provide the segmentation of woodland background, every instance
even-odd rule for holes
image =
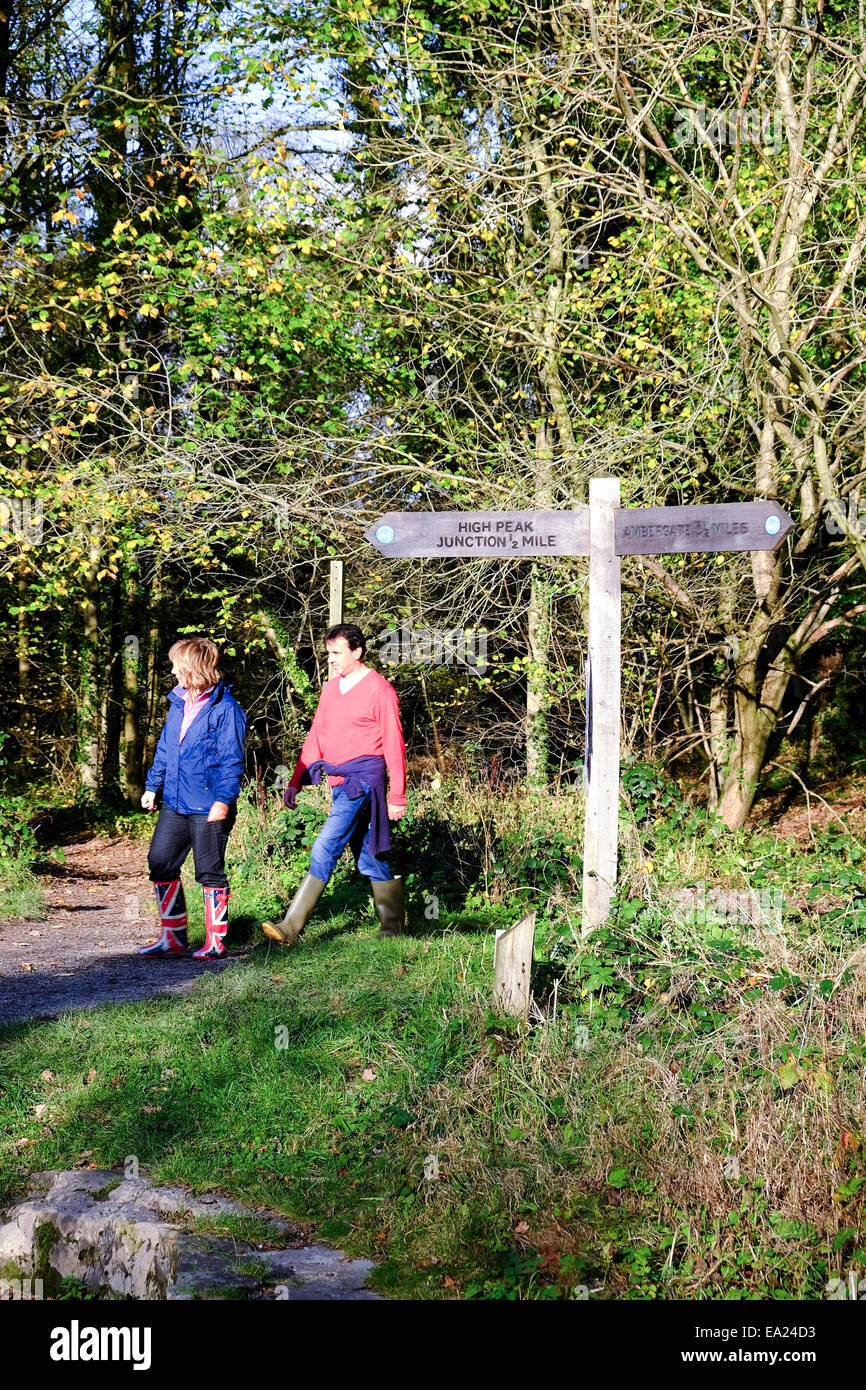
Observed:
[[[0,255],[1,720],[7,784],[136,805],[164,712],[168,647],[178,634],[207,631],[223,644],[236,693],[250,712],[251,773],[267,779],[294,745],[317,696],[330,557],[346,560],[346,615],[374,637],[385,626],[486,629],[491,665],[485,676],[407,665],[396,672],[412,755],[543,786],[578,777],[584,731],[585,561],[386,561],[361,539],[373,519],[390,509],[568,507],[585,501],[589,476],[612,471],[623,479],[624,506],[778,498],[797,526],[777,554],[626,560],[624,740],[625,753],[685,776],[731,828],[744,823],[766,764],[784,758],[791,784],[863,754],[859,723],[865,542],[858,516],[866,440],[864,297],[866,144],[863,16],[852,3],[674,5],[519,4],[285,5],[103,0],[96,4],[5,4],[0,21],[0,162],[4,200]]]

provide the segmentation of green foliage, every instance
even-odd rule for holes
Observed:
[[[794,206],[782,158],[751,135],[713,147],[678,133],[686,110],[725,107],[740,90],[770,91],[781,38],[754,54],[747,6],[722,45],[700,16],[685,48],[666,0],[641,0],[620,37],[615,26],[587,51],[582,18],[521,20],[507,5],[320,6],[269,15],[210,6],[183,15],[183,44],[139,4],[92,14],[71,47],[66,13],[44,30],[24,15],[9,77],[35,134],[10,133],[0,272],[9,329],[0,358],[0,495],[43,510],[41,538],[2,528],[0,652],[22,687],[0,707],[0,723],[18,730],[14,772],[131,800],[136,787],[118,786],[124,632],[140,641],[134,715],[144,739],[159,720],[160,665],[169,636],[208,627],[236,661],[266,766],[284,734],[299,735],[317,693],[312,659],[325,619],[323,563],[336,554],[348,558],[347,609],[372,626],[410,613],[449,627],[482,620],[496,640],[483,678],[438,669],[419,692],[416,672],[402,674],[419,751],[447,727],[445,758],[457,758],[470,739],[487,759],[523,757],[520,713],[530,687],[543,706],[533,725],[536,752],[570,767],[584,728],[582,560],[537,564],[462,559],[409,568],[376,556],[361,540],[372,518],[391,508],[571,507],[585,499],[587,478],[628,439],[625,505],[726,501],[758,492],[751,422],[764,417],[767,379],[780,413],[770,490],[802,523],[808,545],[793,549],[770,622],[753,629],[755,578],[743,557],[674,555],[625,589],[625,706],[640,715],[631,734],[639,757],[694,749],[711,698],[741,691],[712,752],[736,786],[743,707],[781,713],[758,698],[771,639],[853,548],[844,526],[834,539],[799,512],[805,466],[818,509],[830,500],[812,443],[845,432],[836,488],[854,499],[862,440],[845,422],[862,419],[857,297],[831,291],[859,273],[846,259],[863,212],[863,138],[855,124],[843,161],[819,159],[858,41],[850,15],[815,27],[822,83],[790,72],[816,185],[785,293],[789,355],[782,378],[766,317],[763,261],[786,234],[776,221]],[[826,617],[849,657],[842,711],[855,704],[864,629],[842,590]],[[226,151],[219,131],[244,95],[268,113],[245,149]],[[595,102],[593,80],[615,69],[636,94],[637,126]],[[326,142],[311,176],[284,135],[295,105],[322,118],[303,138]],[[829,740],[856,756],[856,719],[821,715]],[[126,57],[109,79],[101,60],[119,23]],[[551,88],[547,62],[577,65],[581,80]],[[708,261],[700,250],[706,227],[731,256]],[[828,295],[835,305],[832,332],[819,330]],[[756,645],[757,660],[738,668],[733,653]],[[69,48],[69,64],[57,78],[53,55]],[[521,617],[535,596],[531,641]],[[636,782],[638,820],[650,806]],[[82,613],[97,624],[82,644]]]
[[[255,792],[251,789],[242,796],[242,821],[239,832],[230,848],[232,878],[237,884],[253,883],[260,877],[263,868],[285,882],[296,884],[308,869],[311,845],[326,819],[327,812],[319,799],[314,804],[302,796],[294,811],[280,810],[269,819],[256,814]],[[339,881],[345,871],[339,866],[334,881]]]
[[[32,867],[38,854],[35,832],[29,818],[29,809],[24,798],[6,794],[0,809],[0,919],[19,916],[29,920],[40,920],[44,915],[44,894]],[[1,751],[8,737],[0,732],[0,767],[5,766]],[[55,856],[62,856],[62,851],[58,851]]]
[[[676,783],[660,768],[651,764],[636,762],[625,762],[621,775],[621,790],[628,797],[630,808],[635,820],[639,825],[657,819],[661,820],[669,831],[696,829],[701,820]]]
[[[54,1298],[60,1301],[72,1301],[76,1302],[101,1300],[102,1295],[99,1290],[89,1290],[83,1280],[68,1274],[60,1279]]]
[[[392,832],[399,861],[404,865],[406,886],[410,892],[423,889],[440,897],[445,903],[456,904],[465,900],[467,892],[479,883],[485,867],[486,843],[484,831],[468,817],[460,815],[459,800],[455,803],[452,814],[433,814],[410,787],[407,799],[407,813]]]
[[[533,834],[527,843],[525,828],[516,832],[503,835],[496,860],[493,865],[493,874],[511,884],[518,883],[523,887],[532,887],[547,895],[557,886],[571,893],[577,892],[581,881],[583,862],[578,844],[570,843],[567,832],[551,831]]]

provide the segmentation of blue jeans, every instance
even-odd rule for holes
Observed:
[[[312,846],[310,873],[326,884],[346,846],[350,846],[359,871],[371,880],[386,881],[394,878],[387,863],[373,854],[369,844],[371,791],[368,783],[362,782],[363,795],[353,801],[346,796],[342,784],[332,788],[332,808],[327,820]]]

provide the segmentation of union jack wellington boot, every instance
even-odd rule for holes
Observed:
[[[226,952],[224,940],[227,929],[227,905],[230,894],[228,887],[213,887],[203,886],[205,912],[206,940],[204,946],[193,953],[193,959],[205,959],[222,957]]]
[[[158,940],[147,944],[138,950],[139,955],[156,957],[177,956],[185,954],[188,950],[187,931],[188,920],[184,892],[181,879],[154,884],[161,934]]]

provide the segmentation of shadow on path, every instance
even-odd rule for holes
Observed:
[[[231,949],[222,961],[194,961],[191,956],[167,959],[139,958],[137,948],[158,935],[152,888],[145,873],[143,845],[126,839],[92,839],[66,846],[66,864],[54,865],[45,887],[48,918],[39,922],[14,919],[0,923],[0,1026],[118,1002],[136,1001],[159,995],[186,993],[203,974],[219,973],[250,953],[252,946]]]

